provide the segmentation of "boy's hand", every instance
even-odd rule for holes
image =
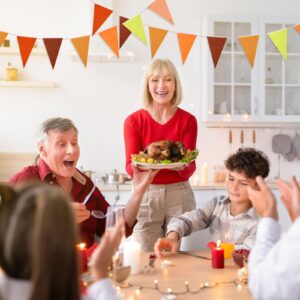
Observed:
[[[258,176],[256,180],[258,186],[258,190],[256,190],[248,186],[247,191],[248,189],[249,198],[252,203],[253,206],[257,212],[261,217],[269,217],[278,220],[278,214],[277,210],[275,197],[267,186],[262,177]]]
[[[296,218],[300,216],[300,189],[299,185],[296,180],[295,176],[293,176],[290,185],[286,182],[280,179],[276,181],[276,184],[281,194],[281,200],[282,202],[285,206],[287,210],[292,221],[293,223]]]
[[[159,238],[156,242],[154,246],[154,250],[157,257],[162,258],[164,255],[164,251],[173,253],[171,254],[176,254],[179,248],[179,244],[178,239],[170,238],[166,237],[168,238]],[[178,237],[178,234],[177,235]]]

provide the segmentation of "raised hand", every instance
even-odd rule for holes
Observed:
[[[106,231],[104,235],[102,236],[100,245],[96,249],[91,257],[89,264],[90,271],[94,280],[94,281],[102,279],[107,277],[107,272],[111,262],[113,254],[114,254],[118,247],[124,234],[124,221],[119,218],[114,228],[110,231]]]
[[[276,181],[276,184],[281,194],[281,200],[284,205],[286,208],[292,221],[293,222],[296,218],[300,216],[300,188],[295,177],[296,176],[293,176],[290,184],[280,179]]]
[[[261,217],[270,217],[276,220],[278,220],[278,215],[275,197],[274,196],[271,191],[267,186],[262,177],[258,176],[256,179],[257,185],[258,185],[258,189],[251,188],[249,185],[247,188],[249,198],[253,206],[257,212]]]
[[[160,170],[155,170],[141,171],[133,164],[132,163],[133,175],[133,186],[134,190],[137,194],[142,195],[144,194],[154,178],[159,171]]]

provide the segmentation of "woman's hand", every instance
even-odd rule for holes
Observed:
[[[107,277],[108,269],[112,260],[112,257],[117,249],[119,245],[124,234],[124,222],[122,217],[117,222],[113,230],[114,231],[107,232],[102,236],[100,245],[96,249],[92,255],[89,264],[90,271],[94,281],[96,281]]]
[[[300,189],[299,185],[296,180],[295,176],[293,176],[291,180],[291,185],[286,182],[280,179],[276,181],[276,184],[281,194],[281,200],[284,205],[286,208],[293,223],[296,218],[300,216]]]

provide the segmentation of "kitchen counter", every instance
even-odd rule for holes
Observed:
[[[192,189],[195,190],[225,190],[226,188],[226,184],[224,183],[207,183],[209,184],[201,185],[192,185]],[[97,186],[100,190],[101,191],[116,191],[117,189],[116,185],[110,184],[98,184]],[[119,187],[119,191],[131,191],[132,187],[132,184],[130,183],[126,183],[128,184],[120,184]],[[268,184],[268,186],[272,189],[277,189],[277,188],[274,181],[270,181]]]

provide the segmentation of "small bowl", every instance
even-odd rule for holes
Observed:
[[[244,267],[246,262],[247,262],[248,258],[248,256],[250,252],[248,249],[237,249],[232,252],[232,256],[234,261],[239,268],[240,268]]]

